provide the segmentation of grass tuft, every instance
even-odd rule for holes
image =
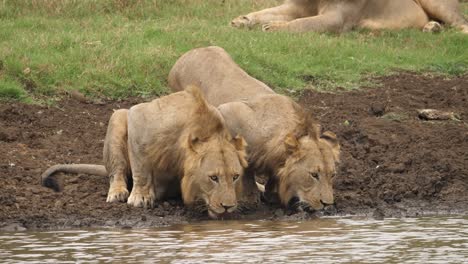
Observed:
[[[11,99],[20,100],[25,99],[27,98],[27,94],[22,87],[21,83],[18,82],[13,80],[8,79],[0,78],[0,99]]]

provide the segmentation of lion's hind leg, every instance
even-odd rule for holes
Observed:
[[[110,178],[110,185],[107,198],[107,202],[125,202],[129,196],[128,187],[128,180],[131,172],[128,154],[127,139],[127,116],[128,110],[122,109],[114,112],[110,119],[104,145],[104,162]]]
[[[331,12],[329,13],[323,14],[311,17],[301,18],[288,22],[271,22],[263,25],[262,28],[263,31],[278,31],[301,32],[307,32],[311,31],[316,32],[333,32],[337,33],[343,31],[344,27],[344,23],[342,15],[338,12]]]
[[[423,29],[423,32],[436,33],[441,32],[443,28],[441,24],[435,21],[431,21],[425,25]]]
[[[447,24],[461,29],[463,33],[468,34],[468,23],[461,13],[460,10],[459,0],[447,0],[443,1],[437,0],[418,0],[418,1],[424,10],[430,18],[435,19]]]

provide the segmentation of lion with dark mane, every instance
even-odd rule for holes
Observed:
[[[332,182],[336,171],[335,165],[339,159],[340,146],[335,135],[329,131],[321,133],[319,125],[313,122],[310,116],[304,109],[291,99],[285,96],[274,93],[268,86],[252,77],[240,68],[221,47],[206,47],[192,50],[183,55],[174,65],[169,75],[169,84],[174,91],[180,91],[186,86],[192,84],[199,86],[203,92],[207,101],[216,106],[222,114],[231,133],[242,135],[248,143],[249,166],[243,179],[244,198],[253,202],[258,198],[258,192],[255,180],[255,174],[261,174],[267,176],[266,195],[270,197],[278,197],[286,207],[291,201],[297,201],[306,206],[315,209],[321,209],[326,205],[334,203]]]
[[[354,28],[381,29],[419,28],[425,31],[438,31],[441,27],[438,21],[460,29],[463,33],[468,34],[468,24],[460,11],[458,0],[286,0],[282,5],[243,15],[232,20],[231,25],[235,27],[250,27],[257,24],[261,24],[264,31],[279,31],[302,32],[310,31],[321,32],[341,32],[350,30]]]
[[[42,174],[42,181],[45,186],[60,189],[52,176],[58,172],[98,174],[110,176],[110,185],[107,202],[121,201],[137,207],[153,207],[155,201],[180,195],[186,205],[192,205],[198,201],[204,203],[210,216],[214,218],[235,211],[238,205],[237,197],[242,193],[242,185],[240,184],[244,169],[247,165],[244,139],[240,137],[232,137],[225,124],[223,117],[217,109],[206,102],[198,88],[191,87],[185,91],[172,94],[149,102],[136,105],[127,110],[123,109],[114,112],[109,122],[104,147],[104,158],[105,166],[88,164],[54,165]],[[129,194],[128,188],[131,178],[133,187]]]

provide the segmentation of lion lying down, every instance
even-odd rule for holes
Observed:
[[[323,32],[341,32],[350,30],[354,28],[381,29],[419,28],[425,31],[437,30],[440,26],[432,19],[461,29],[463,33],[468,33],[468,24],[460,12],[459,0],[287,0],[282,5],[247,14],[232,20],[231,25],[235,27],[250,27],[256,24],[261,24],[264,31],[279,31],[304,32],[308,31]]]
[[[332,185],[336,170],[335,165],[339,157],[340,147],[335,135],[331,132],[320,133],[320,127],[312,122],[308,114],[296,103],[288,97],[274,93],[268,86],[250,76],[240,68],[222,48],[216,47],[206,47],[192,50],[182,56],[173,67],[169,75],[169,85],[175,91],[181,91],[186,85],[193,84],[200,86],[208,102],[217,106],[223,116],[230,131],[234,134],[238,133],[246,139],[248,146],[249,166],[243,179],[244,184],[244,195],[256,199],[258,193],[255,183],[255,173],[263,174],[269,177],[266,186],[266,195],[278,194],[281,201],[285,206],[298,199],[304,206],[319,210],[325,205],[334,203],[333,190]]]
[[[83,164],[65,165],[55,165],[43,173],[42,181],[45,186],[58,187],[51,176],[58,172],[98,174],[110,176],[110,185],[107,202],[124,201],[128,199],[127,203],[136,207],[147,206],[152,207],[155,201],[181,194],[185,204],[190,205],[199,200],[205,203],[209,214],[212,218],[235,211],[238,203],[237,198],[242,192],[241,180],[244,169],[247,165],[244,139],[240,137],[232,138],[225,125],[225,121],[217,109],[207,104],[198,88],[191,87],[185,91],[165,96],[148,103],[139,104],[130,108],[115,111],[110,120],[104,144],[104,158],[105,166]],[[131,176],[134,183],[129,197],[127,178]]]

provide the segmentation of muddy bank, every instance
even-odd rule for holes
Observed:
[[[447,80],[440,77],[417,76],[407,73],[379,79],[381,88],[369,88],[358,91],[329,94],[308,91],[300,98],[300,103],[312,112],[324,128],[336,133],[341,142],[342,150],[342,160],[340,173],[335,182],[337,210],[346,213],[373,208],[377,208],[401,210],[403,214],[420,210],[429,211],[466,212],[468,204],[468,125],[466,121],[468,117],[468,80],[467,76]],[[419,118],[418,110],[428,108],[457,113],[459,120],[429,121]]]
[[[339,174],[335,182],[336,198],[336,211],[330,211],[326,214],[367,214],[379,218],[383,216],[410,216],[426,213],[468,213],[468,109],[468,76],[447,80],[440,77],[426,77],[403,73],[380,79],[381,87],[349,92],[327,93],[305,92],[300,99],[300,103],[311,111],[323,127],[337,133],[342,145],[342,161]],[[144,100],[138,99],[89,103],[75,97],[64,99],[55,106],[50,107],[10,103],[0,103],[0,226],[7,229],[24,228],[69,228],[91,226],[148,227],[196,221],[207,217],[183,208],[181,201],[166,201],[151,209],[132,208],[124,204],[109,204],[105,202],[108,185],[108,179],[90,175],[62,176],[65,188],[61,194],[39,186],[39,177],[42,171],[49,166],[58,163],[102,163],[102,148],[108,119],[114,109],[125,108]],[[315,216],[262,206],[256,213],[237,217],[277,219],[303,219]],[[432,108],[456,113],[460,120],[428,121],[419,119],[417,109]]]

